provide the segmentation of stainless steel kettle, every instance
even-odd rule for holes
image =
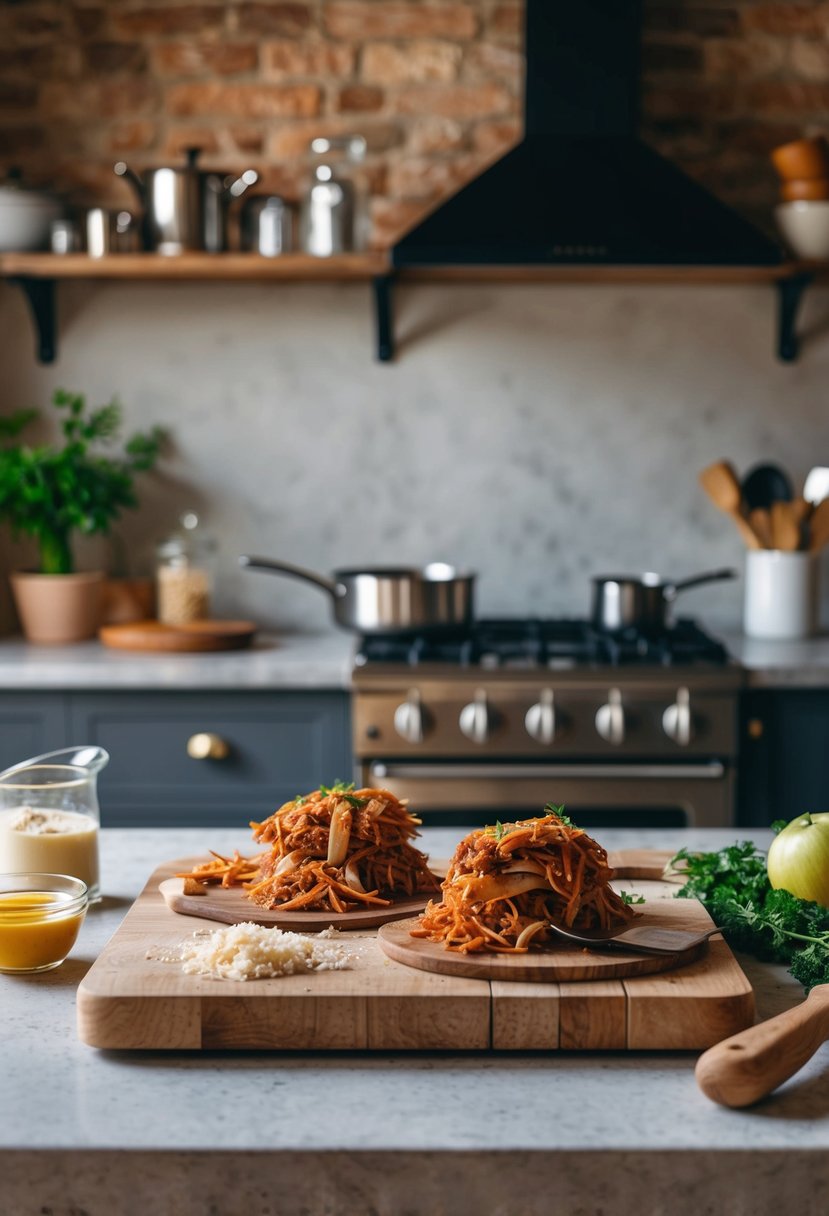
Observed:
[[[174,255],[189,251],[223,252],[227,247],[227,210],[230,202],[258,180],[259,174],[250,168],[238,176],[199,170],[197,163],[201,149],[189,147],[186,151],[187,164],[179,167],[162,167],[146,170],[142,178],[122,161],[115,164],[115,174],[126,178],[136,190],[144,211],[143,230],[143,244],[145,249],[168,255]]]

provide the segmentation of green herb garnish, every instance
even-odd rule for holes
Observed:
[[[564,813],[564,804],[558,805],[551,803],[545,804],[544,810],[548,814],[552,814],[558,817],[565,826],[575,828],[576,826],[571,818]]]
[[[494,836],[497,842],[501,840],[508,830],[507,826],[498,821],[496,821],[495,825],[490,825],[485,828],[486,832]]]
[[[711,853],[694,853],[682,848],[670,864],[688,877],[677,897],[698,898],[717,924],[723,928],[730,945],[764,960],[789,964],[789,971],[807,990],[818,984],[829,982],[829,909],[810,901],[800,899],[787,891],[772,888],[766,870],[765,855],[748,841]]]
[[[319,787],[321,793],[325,796],[333,795],[341,797],[353,807],[358,809],[367,805],[368,800],[356,796],[351,793],[355,787],[354,781],[347,783],[337,779],[330,787],[321,784]]]
[[[620,899],[625,906],[644,904],[646,901],[644,897],[640,895],[636,895],[622,890],[620,893]]]

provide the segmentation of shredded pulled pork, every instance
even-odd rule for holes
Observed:
[[[609,886],[612,875],[605,850],[582,830],[574,827],[554,812],[542,817],[476,830],[459,842],[442,887],[442,901],[431,901],[411,935],[443,943],[447,949],[462,952],[520,952],[549,945],[554,938],[550,922],[577,929],[610,928],[629,922],[635,914]]]
[[[269,846],[262,854],[248,860],[236,854],[232,860],[213,854],[214,860],[194,868],[191,874],[178,876],[205,882],[221,882],[222,886],[242,885],[246,896],[261,907],[283,911],[303,910],[342,913],[360,908],[388,906],[394,899],[438,891],[438,880],[429,869],[426,856],[412,845],[420,821],[389,791],[377,788],[358,789],[338,784],[329,789],[324,787],[284,804],[263,822],[251,824],[255,842]]]

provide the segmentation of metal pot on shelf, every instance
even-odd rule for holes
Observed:
[[[286,562],[244,555],[238,559],[243,568],[285,575],[310,583],[327,593],[332,600],[335,620],[340,626],[364,634],[398,634],[419,631],[450,631],[468,626],[472,620],[475,574],[460,572],[445,563],[432,563],[420,569],[393,567],[336,570],[330,578]]]
[[[230,203],[258,180],[259,174],[251,168],[237,176],[198,169],[199,148],[188,148],[185,166],[151,168],[140,176],[123,162],[116,163],[113,170],[132,184],[144,209],[143,235],[145,248],[166,255],[175,255],[189,251],[224,252],[227,248],[227,214]]]
[[[650,572],[637,576],[597,576],[593,580],[591,620],[596,629],[605,632],[619,632],[629,628],[638,630],[644,634],[660,633],[667,627],[669,610],[679,592],[707,583],[737,578],[736,570],[726,568],[704,573],[680,580],[665,580],[660,575]]]

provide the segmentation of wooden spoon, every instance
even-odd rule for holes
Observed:
[[[801,540],[801,531],[800,522],[791,502],[775,501],[771,503],[770,511],[772,546],[775,550],[788,551],[795,551],[799,549]]]
[[[810,519],[809,549],[812,552],[816,552],[829,542],[829,497],[818,503]]]
[[[806,1063],[829,1036],[829,983],[814,988],[803,1003],[771,1019],[732,1036],[706,1051],[698,1060],[695,1073],[699,1088],[713,1101],[729,1107],[744,1107],[757,1102],[793,1075]]]
[[[763,547],[767,549],[773,549],[771,517],[769,511],[764,508],[756,508],[749,512],[748,520],[751,527],[761,542]]]
[[[742,497],[740,484],[733,466],[728,461],[719,461],[703,469],[698,476],[700,484],[715,506],[733,519],[747,547],[760,550],[763,546],[760,539],[742,513]]]

